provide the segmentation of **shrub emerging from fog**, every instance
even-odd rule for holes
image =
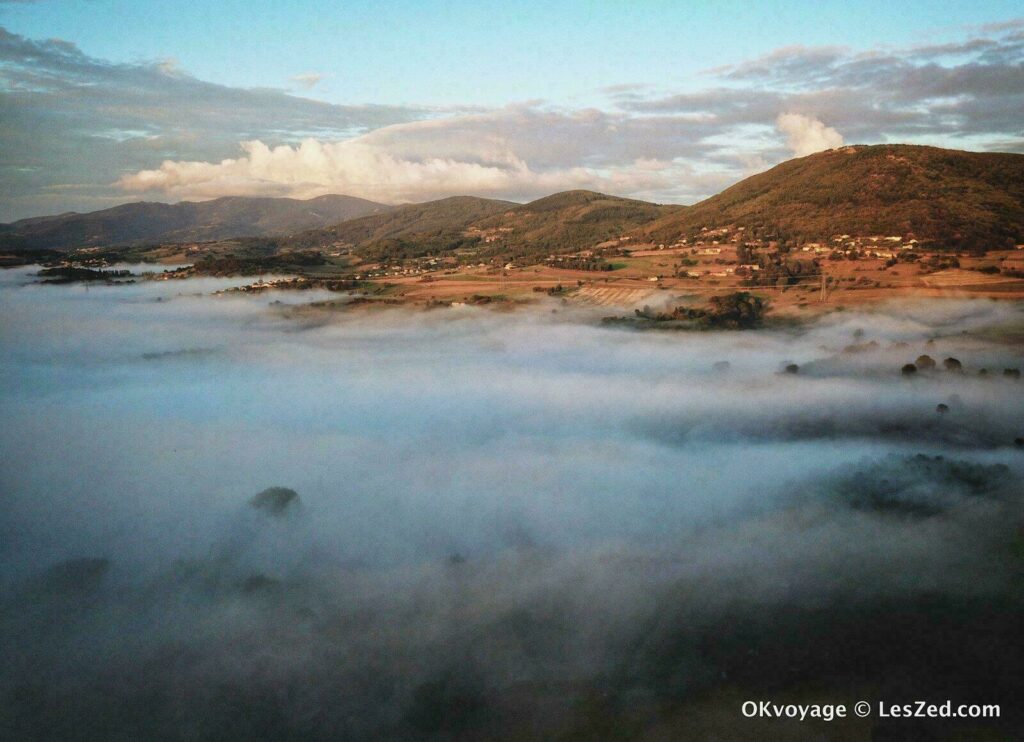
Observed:
[[[678,306],[668,312],[659,312],[646,305],[642,308],[634,311],[635,316],[641,320],[649,320],[657,322],[688,321],[703,329],[754,329],[762,326],[770,305],[768,299],[746,292],[736,292],[710,298],[708,309]],[[617,324],[630,321],[617,318],[604,318],[605,324]]]
[[[99,586],[110,568],[110,561],[104,558],[91,558],[81,557],[67,560],[50,567],[45,573],[30,584],[30,588],[37,592],[55,595],[79,595],[93,591]]]
[[[918,454],[913,456],[892,456],[853,468],[837,482],[835,492],[839,499],[853,509],[925,517],[937,515],[970,498],[995,496],[1011,482],[1012,473],[1005,464],[983,464],[937,456]]]
[[[927,355],[920,355],[915,361],[915,365],[919,370],[924,371],[935,369],[937,364],[934,359]]]
[[[299,496],[294,490],[283,487],[270,487],[255,495],[250,501],[250,505],[254,508],[274,516],[280,516],[299,504]]]

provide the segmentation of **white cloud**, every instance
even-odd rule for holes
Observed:
[[[290,77],[292,81],[305,88],[310,89],[317,85],[324,77],[321,73],[315,72],[306,72]]]
[[[205,199],[228,195],[263,195],[307,198],[330,193],[341,193],[386,202],[416,201],[461,194],[517,198],[531,198],[566,189],[585,188],[625,194],[663,190],[672,185],[676,167],[670,160],[635,157],[631,160],[593,166],[557,163],[534,151],[529,161],[520,151],[532,149],[527,144],[491,127],[476,128],[473,116],[387,127],[349,140],[329,142],[308,138],[296,145],[270,146],[259,140],[242,142],[243,156],[214,162],[166,160],[160,167],[123,176],[116,185],[128,192],[158,191],[173,199]]]
[[[776,121],[777,128],[783,133],[787,135],[787,145],[798,158],[804,156],[844,145],[844,140],[841,134],[833,128],[827,127],[818,119],[800,114],[790,113],[784,113],[779,115]]]

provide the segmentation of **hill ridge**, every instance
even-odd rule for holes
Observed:
[[[0,247],[29,249],[68,249],[85,247],[129,245],[159,242],[184,242],[286,234],[303,229],[337,222],[390,208],[382,204],[354,197],[330,194],[307,200],[269,197],[226,196],[206,201],[183,201],[172,204],[152,201],[137,201],[87,213],[68,212],[58,215],[28,218],[0,226]]]

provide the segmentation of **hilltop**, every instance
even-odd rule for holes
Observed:
[[[619,237],[624,233],[682,210],[677,206],[664,206],[638,200],[618,197],[585,190],[577,190],[559,193],[539,199],[470,225],[470,229],[490,240],[491,249],[483,254],[499,254],[507,258],[528,258],[592,248],[595,244]]]
[[[785,162],[765,172],[749,177],[706,201],[674,212],[645,226],[639,233],[662,242],[709,227],[740,226],[759,236],[801,241],[828,239],[835,235],[899,235],[936,243],[937,248],[993,248],[1024,240],[1024,154],[978,153],[909,145],[846,146]]]
[[[54,216],[29,218],[0,226],[0,246],[10,249],[59,250],[99,246],[134,245],[146,243],[203,241],[253,236],[282,235],[308,228],[332,224],[357,217],[387,210],[387,206],[362,199],[340,195],[328,195],[312,199],[226,197],[204,202],[182,202],[174,204],[151,202],[136,202],[85,214],[72,212]]]

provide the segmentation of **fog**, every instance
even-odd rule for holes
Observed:
[[[1,736],[74,739],[239,738],[736,738],[746,730],[736,702],[766,691],[852,703],[860,695],[933,691],[985,702],[1019,698],[1022,541],[1024,382],[1001,372],[1023,365],[1024,310],[1011,302],[948,300],[833,312],[807,324],[754,332],[647,332],[601,327],[598,315],[555,301],[506,313],[483,309],[316,310],[301,306],[333,295],[316,292],[211,295],[245,280],[211,279],[91,286],[34,284],[30,268],[0,272],[0,584]],[[253,506],[252,497],[273,486],[299,494],[277,510]],[[906,378],[899,370],[925,353],[939,368]],[[1019,711],[1006,705],[998,730],[1019,729]],[[942,369],[947,356],[962,361],[962,373]]]

